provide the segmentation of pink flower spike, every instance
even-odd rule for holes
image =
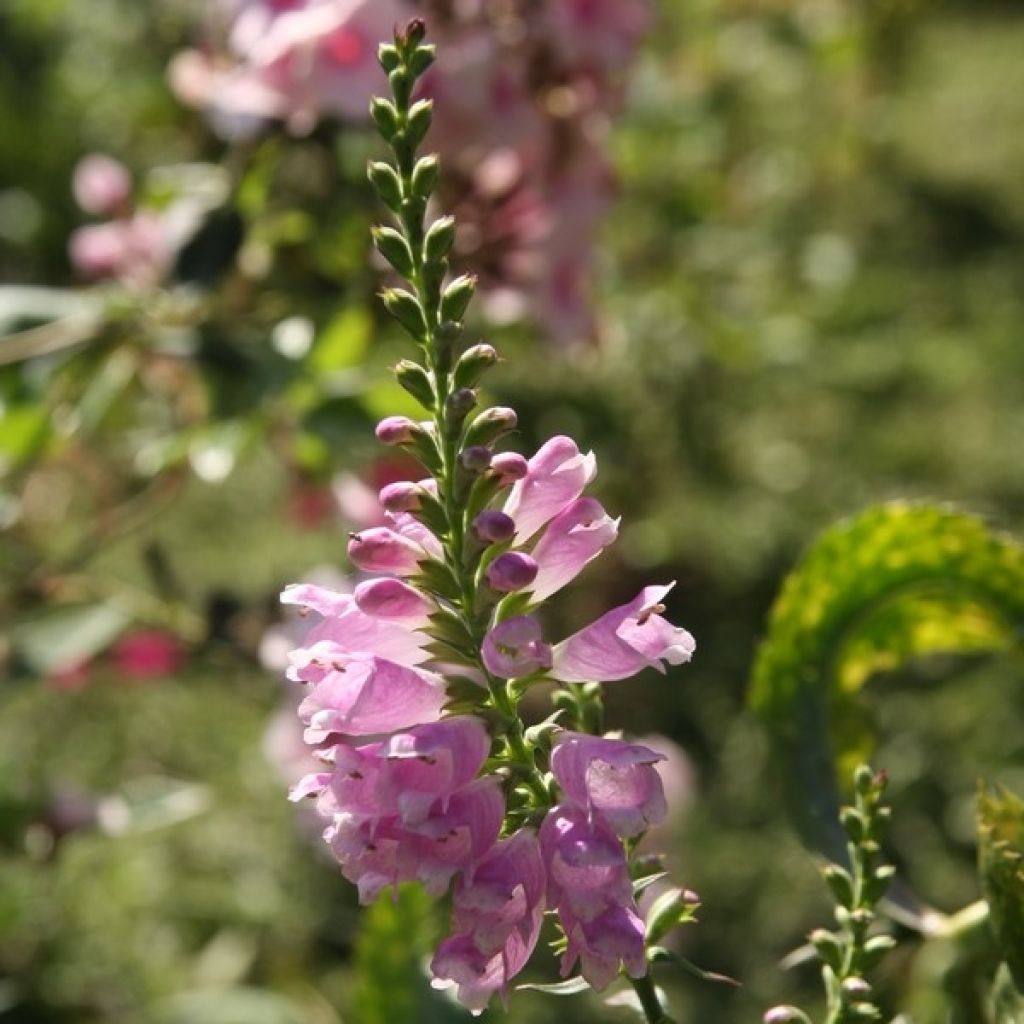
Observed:
[[[516,521],[518,542],[525,542],[576,499],[596,474],[596,460],[593,453],[581,454],[573,439],[563,436],[556,436],[545,443],[529,461],[527,475],[514,485],[503,510]]]
[[[675,665],[689,662],[695,650],[695,640],[686,630],[674,626],[661,616],[664,609],[660,602],[675,584],[646,587],[633,601],[610,611],[554,648],[552,677],[569,682],[592,681],[601,682],[628,678],[645,668],[652,667],[664,672],[664,663]]]
[[[299,716],[308,727],[305,734],[306,743],[317,744],[335,735],[362,736],[386,733],[437,720],[446,699],[443,678],[377,657],[355,656],[344,664],[328,665],[308,696],[300,703]]]
[[[129,202],[132,192],[132,180],[128,169],[120,162],[104,154],[91,154],[82,158],[75,167],[72,178],[72,190],[76,201],[81,209],[88,213],[99,216],[113,216]]]
[[[348,547],[349,556],[357,567],[369,572],[393,573],[399,575],[412,575],[417,571],[419,561],[427,556],[423,548],[414,541],[386,527],[375,527],[351,535]]]
[[[563,587],[578,575],[584,567],[616,539],[618,530],[618,520],[612,520],[596,499],[585,497],[574,501],[560,512],[551,522],[533,550],[533,557],[540,568],[531,590],[535,602],[540,602]]]
[[[531,586],[538,574],[538,564],[530,555],[519,552],[507,552],[498,557],[488,568],[486,572],[487,581],[494,590],[501,592],[515,592]]]
[[[649,748],[619,740],[567,732],[560,735],[551,755],[551,770],[569,801],[591,814],[599,815],[621,838],[632,837],[644,832],[650,825],[662,822],[668,811],[660,778],[654,764],[667,758]]]
[[[502,679],[510,679],[530,675],[537,671],[549,669],[553,660],[550,647],[543,642],[539,623],[532,616],[519,616],[501,622],[486,635],[482,645],[482,655],[485,666],[492,675]]]
[[[355,589],[353,596],[356,607],[365,614],[372,617],[398,621],[415,628],[426,626],[428,618],[435,608],[434,603],[413,587],[395,577],[385,577],[361,582]]]

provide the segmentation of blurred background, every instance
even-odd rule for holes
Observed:
[[[1011,0],[521,0],[352,3],[331,24],[283,34],[281,18],[334,0],[89,0],[7,0],[0,8],[0,980],[3,1024],[324,1024],[462,1020],[464,1015],[425,985],[421,966],[446,922],[415,890],[362,911],[305,817],[283,798],[304,764],[281,664],[292,640],[275,596],[291,580],[352,581],[344,556],[345,531],[376,521],[375,490],[412,470],[374,444],[373,422],[410,404],[386,372],[405,345],[374,299],[385,273],[369,253],[369,226],[380,216],[363,173],[379,146],[362,112],[379,80],[372,52],[396,20],[423,13],[442,52],[427,87],[438,107],[431,142],[445,160],[440,203],[460,216],[458,259],[482,277],[475,328],[505,355],[490,397],[519,410],[523,451],[558,431],[598,453],[597,496],[624,521],[619,541],[557,605],[548,632],[561,637],[651,580],[679,580],[669,610],[699,641],[691,667],[607,688],[608,720],[668,751],[674,817],[658,836],[678,881],[702,895],[701,922],[680,937],[686,957],[743,982],[739,989],[668,971],[661,977],[679,1020],[756,1021],[770,1004],[819,999],[814,965],[777,966],[830,911],[812,859],[795,838],[767,760],[767,739],[744,707],[753,656],[781,581],[820,530],[876,500],[911,496],[950,500],[1021,536],[1024,526],[1024,12]],[[1017,664],[1008,655],[905,666],[868,685],[881,765],[893,776],[894,857],[919,898],[947,913],[976,900],[972,795],[979,774],[1024,788],[1024,717]],[[922,1024],[947,1020],[950,950],[907,935],[882,976],[883,997]],[[533,1022],[629,1020],[598,997],[515,994],[508,1020]],[[553,980],[553,960],[537,955],[530,980]]]

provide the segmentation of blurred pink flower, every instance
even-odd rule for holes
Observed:
[[[131,176],[127,168],[117,160],[103,154],[93,153],[82,158],[73,171],[72,190],[79,207],[86,212],[98,216],[112,216],[124,208],[130,201],[133,189]]]
[[[139,629],[125,634],[116,642],[111,650],[111,660],[116,671],[127,678],[142,681],[176,674],[184,664],[185,654],[180,642],[174,635],[161,630],[149,629]]]

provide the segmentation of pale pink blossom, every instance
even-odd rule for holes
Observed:
[[[650,666],[664,673],[664,664],[677,665],[690,661],[695,649],[695,640],[686,630],[674,626],[661,616],[664,607],[661,602],[675,584],[645,587],[633,601],[609,611],[591,624],[554,647],[552,677],[569,682],[618,680],[630,677]]]
[[[591,815],[599,815],[622,838],[634,837],[665,818],[667,810],[661,779],[654,765],[666,758],[647,747],[618,740],[564,731],[559,737],[552,751],[550,763],[552,773],[568,800]]]
[[[508,679],[529,675],[550,668],[552,661],[551,648],[543,642],[540,625],[532,616],[518,616],[503,621],[489,631],[482,644],[482,656],[486,669],[497,678]]]
[[[622,969],[632,978],[643,977],[647,972],[644,941],[645,935],[645,924],[633,904],[616,904],[609,905],[599,916],[589,920],[579,919],[569,910],[560,910],[559,919],[569,941],[561,962],[562,977],[568,976],[578,958],[582,976],[596,991],[602,991],[617,977]]]
[[[650,26],[652,14],[650,0],[553,0],[543,6],[542,25],[546,37],[567,65],[617,73],[627,65],[637,45]]]
[[[132,196],[132,179],[129,171],[122,163],[106,155],[97,153],[85,156],[76,164],[72,178],[72,189],[76,202],[85,212],[98,216],[112,216],[126,207]]]
[[[504,505],[504,512],[515,520],[517,540],[522,543],[528,540],[579,496],[596,475],[596,460],[593,453],[581,454],[574,440],[565,436],[555,436],[546,442],[529,461],[525,477],[515,483]]]
[[[184,664],[185,652],[178,638],[166,631],[155,629],[138,629],[127,633],[118,639],[111,651],[111,658],[115,670],[127,678],[138,680],[145,680],[175,675]]]
[[[542,601],[570,582],[595,558],[617,538],[618,520],[611,519],[596,499],[584,497],[576,500],[561,511],[550,523],[533,550],[532,555],[539,568],[531,589],[534,602]]]

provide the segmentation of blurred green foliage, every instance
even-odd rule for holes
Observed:
[[[562,635],[656,575],[680,580],[669,612],[698,636],[698,659],[685,672],[607,691],[608,720],[634,733],[659,730],[681,743],[692,760],[689,800],[670,831],[674,875],[702,895],[701,924],[682,936],[685,955],[745,982],[741,990],[705,985],[666,968],[659,975],[681,1020],[753,1021],[773,1002],[814,1002],[815,971],[776,967],[826,911],[810,859],[792,834],[763,728],[743,711],[754,653],[782,578],[814,537],[834,520],[889,497],[948,499],[1024,535],[1024,281],[1024,63],[1024,16],[1010,3],[813,0],[665,0],[615,139],[621,198],[607,232],[597,296],[605,333],[600,350],[564,353],[516,327],[494,332],[507,361],[493,385],[519,410],[524,448],[558,430],[599,452],[601,501],[624,517],[621,541],[571,594],[550,634]],[[274,138],[237,157],[231,204],[245,219],[244,258],[269,269],[258,292],[238,282],[141,307],[79,292],[60,307],[92,342],[0,368],[0,608],[4,621],[0,702],[0,1020],[12,1023],[259,1024],[459,1018],[440,997],[406,987],[434,932],[414,895],[364,914],[291,807],[261,748],[280,687],[255,657],[277,587],[317,564],[342,565],[343,532],[332,520],[307,529],[291,513],[300,486],[371,464],[373,419],[400,410],[401,393],[384,375],[402,347],[376,313],[366,237],[373,214],[362,170],[370,142],[354,130],[339,147],[320,134],[283,148]],[[163,77],[167,57],[187,39],[197,4],[10,0],[0,10],[0,280],[16,284],[69,285],[65,240],[77,221],[67,184],[76,157],[95,148],[123,157],[156,192],[146,168],[225,158],[225,147],[172,101]],[[876,610],[845,651],[859,667],[849,679],[873,711],[877,763],[892,775],[894,860],[918,898],[950,914],[976,899],[974,781],[979,775],[1024,792],[1024,722],[1018,662],[1003,649],[1006,623],[981,613],[934,592]],[[132,685],[101,662],[89,687],[75,692],[39,678],[49,669],[99,650],[124,619],[169,628],[187,642],[189,662],[174,678]],[[890,1005],[912,1006],[915,1024],[943,1023],[975,947],[917,937],[909,925],[879,984]],[[628,1019],[595,997],[515,993],[509,1018],[537,1023]],[[873,550],[937,557],[931,525],[908,519],[908,532]],[[313,325],[308,353],[282,341],[281,322],[299,316]],[[0,308],[5,332],[46,321],[48,315]],[[993,1020],[1013,1021],[1017,997],[1004,985]],[[943,513],[941,521],[981,537],[976,521]],[[194,282],[214,273],[200,260],[180,272]],[[843,573],[868,587],[861,563],[843,560]],[[529,980],[555,981],[551,964],[537,963]],[[955,663],[918,653],[958,650]],[[817,647],[800,667],[821,668]]]

